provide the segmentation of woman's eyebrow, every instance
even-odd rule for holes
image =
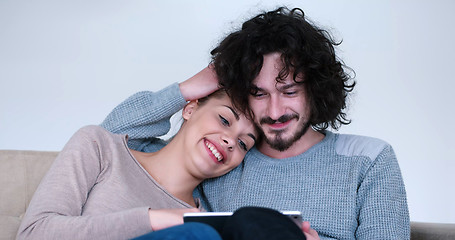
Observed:
[[[226,105],[222,105],[224,106],[231,110],[237,121],[240,119],[239,114],[231,107]]]
[[[240,119],[239,114],[231,107],[226,105],[222,105],[224,106],[231,110],[231,111],[235,117],[237,121]],[[255,136],[251,133],[246,134],[253,139],[256,144],[256,140],[257,140]]]
[[[246,134],[251,137],[254,141],[256,144],[256,137],[251,133]]]

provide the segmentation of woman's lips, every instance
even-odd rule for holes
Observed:
[[[222,148],[217,147],[216,144],[213,143],[205,139],[204,144],[205,142],[206,149],[209,154],[209,155],[215,163],[219,164],[223,164],[225,159],[224,155],[221,149]]]

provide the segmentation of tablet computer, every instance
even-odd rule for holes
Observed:
[[[227,218],[231,216],[234,212],[192,212],[190,213],[185,213],[183,217],[185,223],[188,222],[198,222],[207,224],[211,226],[220,233],[221,233]],[[302,220],[301,211],[279,211],[283,214],[287,216],[300,227],[301,227]]]

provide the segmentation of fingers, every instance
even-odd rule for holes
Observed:
[[[311,226],[309,222],[308,221],[304,221],[303,223],[302,221],[302,231],[305,232],[309,232],[311,230]]]
[[[218,79],[213,67],[208,66],[190,78],[179,84],[180,90],[185,100],[189,101],[196,100],[202,97],[204,97],[217,90],[219,87]]]
[[[189,209],[185,209],[185,212],[200,212],[200,209],[196,208],[191,208]]]
[[[308,221],[304,221],[303,223],[302,221],[302,230],[307,239],[308,240],[316,240],[320,239],[318,233],[313,229],[311,227],[310,223]]]
[[[318,240],[320,239],[317,232],[313,229],[312,230],[311,228],[310,233],[304,232],[304,234],[307,240]]]
[[[187,208],[184,208],[180,209],[149,209],[148,214],[149,212],[149,218],[151,226],[154,231],[173,226],[184,223],[183,222],[183,214],[187,212],[199,212],[200,210],[196,208],[186,209]]]

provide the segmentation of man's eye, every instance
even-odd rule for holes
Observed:
[[[219,115],[220,120],[222,124],[226,126],[230,126],[230,125],[229,121],[225,118],[223,116]]]
[[[286,92],[283,94],[290,96],[292,96],[296,94],[298,92],[294,91],[290,91],[292,92]]]
[[[257,97],[262,97],[266,95],[263,93],[257,92],[255,93],[251,93],[252,96]]]
[[[239,145],[241,148],[242,149],[245,151],[249,150],[248,149],[246,145],[243,141],[239,139],[238,141]]]

